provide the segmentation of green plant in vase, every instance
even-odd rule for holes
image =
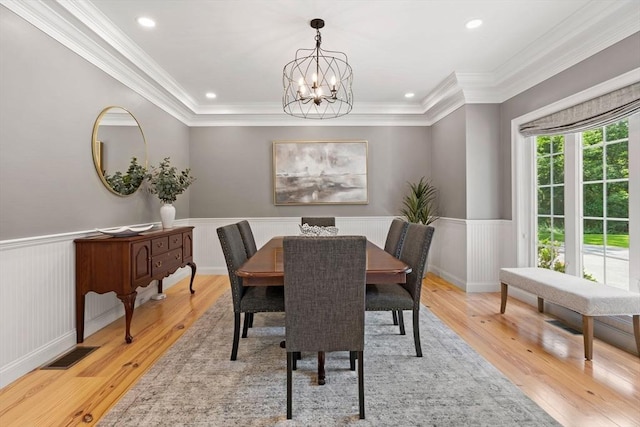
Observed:
[[[432,183],[423,177],[416,183],[408,183],[410,190],[408,194],[403,197],[403,207],[400,212],[410,222],[428,225],[435,221],[439,218],[438,209],[438,193],[436,187],[431,184]]]
[[[176,201],[178,195],[182,194],[196,179],[191,175],[190,167],[179,172],[176,167],[170,164],[170,158],[166,157],[158,166],[151,166],[149,171],[146,176],[148,188],[151,194],[155,194],[163,204],[161,208],[161,216],[163,228],[172,228],[175,217],[175,208],[172,203]]]

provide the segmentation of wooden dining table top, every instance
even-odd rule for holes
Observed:
[[[271,239],[263,246],[236,271],[236,275],[243,278],[243,286],[261,286],[284,285],[283,248],[283,235]],[[390,283],[406,283],[406,274],[411,272],[411,268],[403,262],[367,240],[366,282],[379,284]]]

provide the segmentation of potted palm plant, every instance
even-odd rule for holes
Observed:
[[[423,177],[416,183],[409,182],[410,191],[403,199],[403,207],[400,212],[410,222],[428,225],[435,221],[439,218],[438,211],[438,193],[436,187],[432,185],[430,181]]]
[[[172,203],[176,201],[178,195],[182,194],[196,179],[191,175],[190,167],[179,172],[175,166],[171,166],[169,157],[167,157],[156,166],[151,166],[146,176],[146,180],[149,192],[156,195],[163,204],[160,210],[161,219],[163,228],[172,228],[175,217],[175,208]]]

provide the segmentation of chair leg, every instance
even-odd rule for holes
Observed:
[[[287,419],[292,419],[292,367],[295,360],[294,356],[294,352],[287,352]]]
[[[405,329],[403,314],[403,311],[401,310],[397,310],[398,319],[400,330],[400,335],[404,335],[406,334]]]
[[[297,370],[297,360],[299,360],[298,354],[299,356],[300,352],[291,352],[293,353],[292,362],[292,370]],[[287,354],[289,354],[288,352]]]
[[[245,313],[244,316],[243,329],[242,334],[242,338],[246,338],[250,322],[251,313]]]
[[[363,351],[357,351],[358,365],[358,377],[359,399],[359,419],[365,419],[364,382],[364,370],[363,355]]]
[[[392,310],[392,314],[393,322],[394,325],[398,325],[398,321],[397,314],[396,310]]]
[[[232,349],[231,358],[232,361],[236,360],[237,356],[239,340],[240,326],[240,313],[234,313],[234,326],[233,345]]]
[[[415,345],[416,349],[417,357],[422,357],[422,353],[420,340],[419,323],[419,309],[414,309],[413,312],[413,328]]]
[[[249,328],[252,328],[253,326],[254,317],[254,313],[250,313],[249,324]]]
[[[354,351],[350,351],[350,369],[353,371],[357,370],[356,369],[356,352]]]

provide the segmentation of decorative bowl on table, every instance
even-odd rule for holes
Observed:
[[[155,225],[151,224],[140,226],[130,226],[117,227],[102,229],[95,229],[100,233],[116,237],[125,237],[136,236],[142,232],[150,230]]]
[[[338,233],[338,228],[334,226],[311,226],[306,223],[302,225],[299,225],[302,236],[336,236]]]

